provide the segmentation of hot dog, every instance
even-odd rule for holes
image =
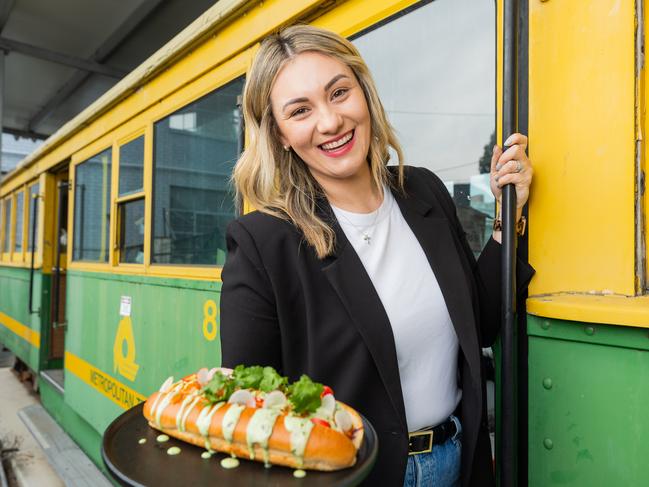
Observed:
[[[176,382],[170,377],[160,389],[148,398],[144,406],[144,415],[152,427],[168,435],[207,449],[269,464],[304,469],[328,471],[337,470],[353,466],[363,438],[362,420],[354,409],[336,400],[330,388],[314,382],[305,376],[291,385],[270,367],[249,367],[239,366],[234,369],[203,369]]]

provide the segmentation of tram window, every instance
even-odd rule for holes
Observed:
[[[12,205],[12,201],[11,197],[7,197],[4,201],[4,237],[3,252],[10,252],[11,246],[11,219]]]
[[[154,125],[153,233],[151,262],[161,264],[224,265],[225,257],[225,230],[228,223],[235,215],[235,196],[229,181],[234,164],[238,158],[241,123],[237,106],[237,98],[242,92],[244,80],[239,78],[159,121]]]
[[[108,262],[111,180],[111,149],[108,149],[77,165],[75,170],[74,187],[74,216],[73,259],[79,261]]]
[[[23,249],[23,227],[24,205],[24,193],[22,190],[16,193],[15,227],[14,234],[14,253],[22,253]]]
[[[39,251],[38,228],[38,211],[39,207],[38,203],[39,187],[39,183],[32,185],[29,189],[29,208],[28,231],[28,245],[27,252],[32,252],[32,249]],[[34,236],[32,230],[34,228],[32,222],[36,219],[36,235],[35,246],[34,243]]]
[[[436,0],[392,21],[353,40],[367,63],[375,79],[381,99],[405,153],[404,164],[426,167],[436,173],[444,182],[455,201],[458,213],[473,251],[478,255],[490,236],[495,206],[489,183],[491,149],[495,141],[495,4],[493,0]]]
[[[120,229],[119,233],[120,237],[119,252],[121,263],[129,263],[144,264],[144,198],[138,199],[119,204],[119,223]]]
[[[121,146],[119,150],[119,196],[131,193],[142,191],[143,187],[144,144],[144,136],[141,136]]]

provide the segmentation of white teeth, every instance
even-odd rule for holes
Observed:
[[[325,144],[322,144],[321,147],[326,150],[332,150],[337,148],[347,143],[352,138],[353,134],[353,132],[349,132],[347,135],[337,141]]]

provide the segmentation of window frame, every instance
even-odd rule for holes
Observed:
[[[36,200],[35,204],[37,209],[36,215],[37,219],[36,224],[36,230],[34,238],[36,249],[36,253],[34,257],[34,268],[39,268],[42,264],[43,239],[42,235],[43,213],[43,206],[42,204],[44,196],[41,179],[40,177],[27,183],[25,188],[29,203],[27,210],[27,233],[24,257],[24,262],[31,267],[32,252],[29,243],[29,233],[32,228],[32,224],[30,208],[32,199]],[[36,185],[40,186],[36,194],[36,198],[32,198],[31,190]]]
[[[14,201],[12,211],[15,214],[12,222],[12,234],[11,257],[11,262],[18,264],[24,264],[25,260],[25,256],[26,246],[25,242],[27,237],[25,233],[27,228],[26,221],[28,214],[28,204],[26,204],[29,199],[26,193],[26,185],[23,184],[13,193],[14,197]],[[17,252],[16,247],[17,242],[16,240],[18,224],[17,203],[19,195],[22,195],[22,201],[21,238],[21,250]]]
[[[153,211],[154,193],[153,188],[154,172],[154,130],[155,124],[169,117],[180,110],[208,96],[240,78],[243,78],[245,88],[245,79],[248,74],[247,70],[236,73],[237,71],[222,79],[217,83],[201,91],[195,96],[173,106],[161,113],[161,115],[151,121],[150,127],[151,131],[150,174],[148,180],[151,185],[149,195],[149,218],[145,232],[149,231],[149,240],[144,242],[148,247],[145,252],[145,261],[151,274],[165,275],[170,272],[175,273],[176,271],[184,276],[188,275],[214,279],[213,275],[217,274],[219,281],[223,265],[156,263],[151,262],[152,252],[151,246],[153,239]],[[244,148],[248,138],[244,133]],[[176,131],[181,129],[170,129]],[[236,208],[236,199],[234,203]]]
[[[100,270],[104,271],[111,266],[112,253],[111,250],[113,246],[114,234],[113,222],[115,218],[113,211],[113,206],[110,202],[114,200],[115,195],[114,178],[114,166],[116,147],[115,143],[107,144],[101,139],[74,155],[71,159],[69,171],[69,179],[70,189],[68,201],[68,226],[67,233],[68,237],[67,254],[68,269],[80,268],[90,270]],[[108,255],[107,262],[77,260],[73,259],[75,244],[75,220],[74,220],[76,208],[76,179],[78,166],[107,150],[110,150],[111,158],[111,172],[108,177],[111,182],[111,189],[109,197],[109,231],[107,251]]]
[[[147,192],[147,165],[150,161],[148,155],[150,152],[149,147],[152,142],[152,132],[147,126],[115,141],[114,150],[114,158],[113,179],[112,183],[115,190],[114,195],[111,199],[111,213],[114,217],[111,224],[114,240],[111,240],[112,244],[111,261],[112,265],[122,268],[130,268],[141,273],[147,264],[149,256],[146,245],[147,241],[147,233],[151,233],[148,223],[148,207],[147,203],[150,198]],[[144,259],[143,264],[120,262],[121,254],[120,250],[121,238],[120,230],[121,226],[121,205],[139,199],[144,199],[144,223],[145,227],[144,242]],[[142,177],[143,178],[141,191],[133,191],[119,197],[120,153],[121,148],[140,137],[143,137],[144,145]]]
[[[209,70],[171,94],[150,109],[134,117],[114,130],[102,136],[73,155],[70,160],[69,178],[71,190],[68,208],[68,246],[67,253],[68,269],[95,272],[108,272],[125,275],[136,275],[212,281],[220,281],[222,266],[162,264],[150,263],[152,230],[153,154],[153,128],[155,123],[164,118],[240,77],[246,77],[256,47],[250,47],[231,59]],[[74,247],[74,224],[76,167],[93,156],[109,148],[112,148],[110,223],[110,234],[109,238],[110,256],[108,262],[76,261],[72,259]],[[119,146],[129,142],[144,133],[144,167],[143,178],[145,209],[144,264],[119,263],[119,241],[117,235],[117,204],[140,197],[131,194],[118,198],[118,154]]]

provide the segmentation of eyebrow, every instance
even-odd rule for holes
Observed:
[[[331,79],[324,87],[324,91],[326,92],[338,81],[343,78],[350,78],[344,74],[338,74]],[[290,105],[298,103],[309,102],[308,98],[304,97],[292,99],[285,103],[282,108],[282,112]]]

